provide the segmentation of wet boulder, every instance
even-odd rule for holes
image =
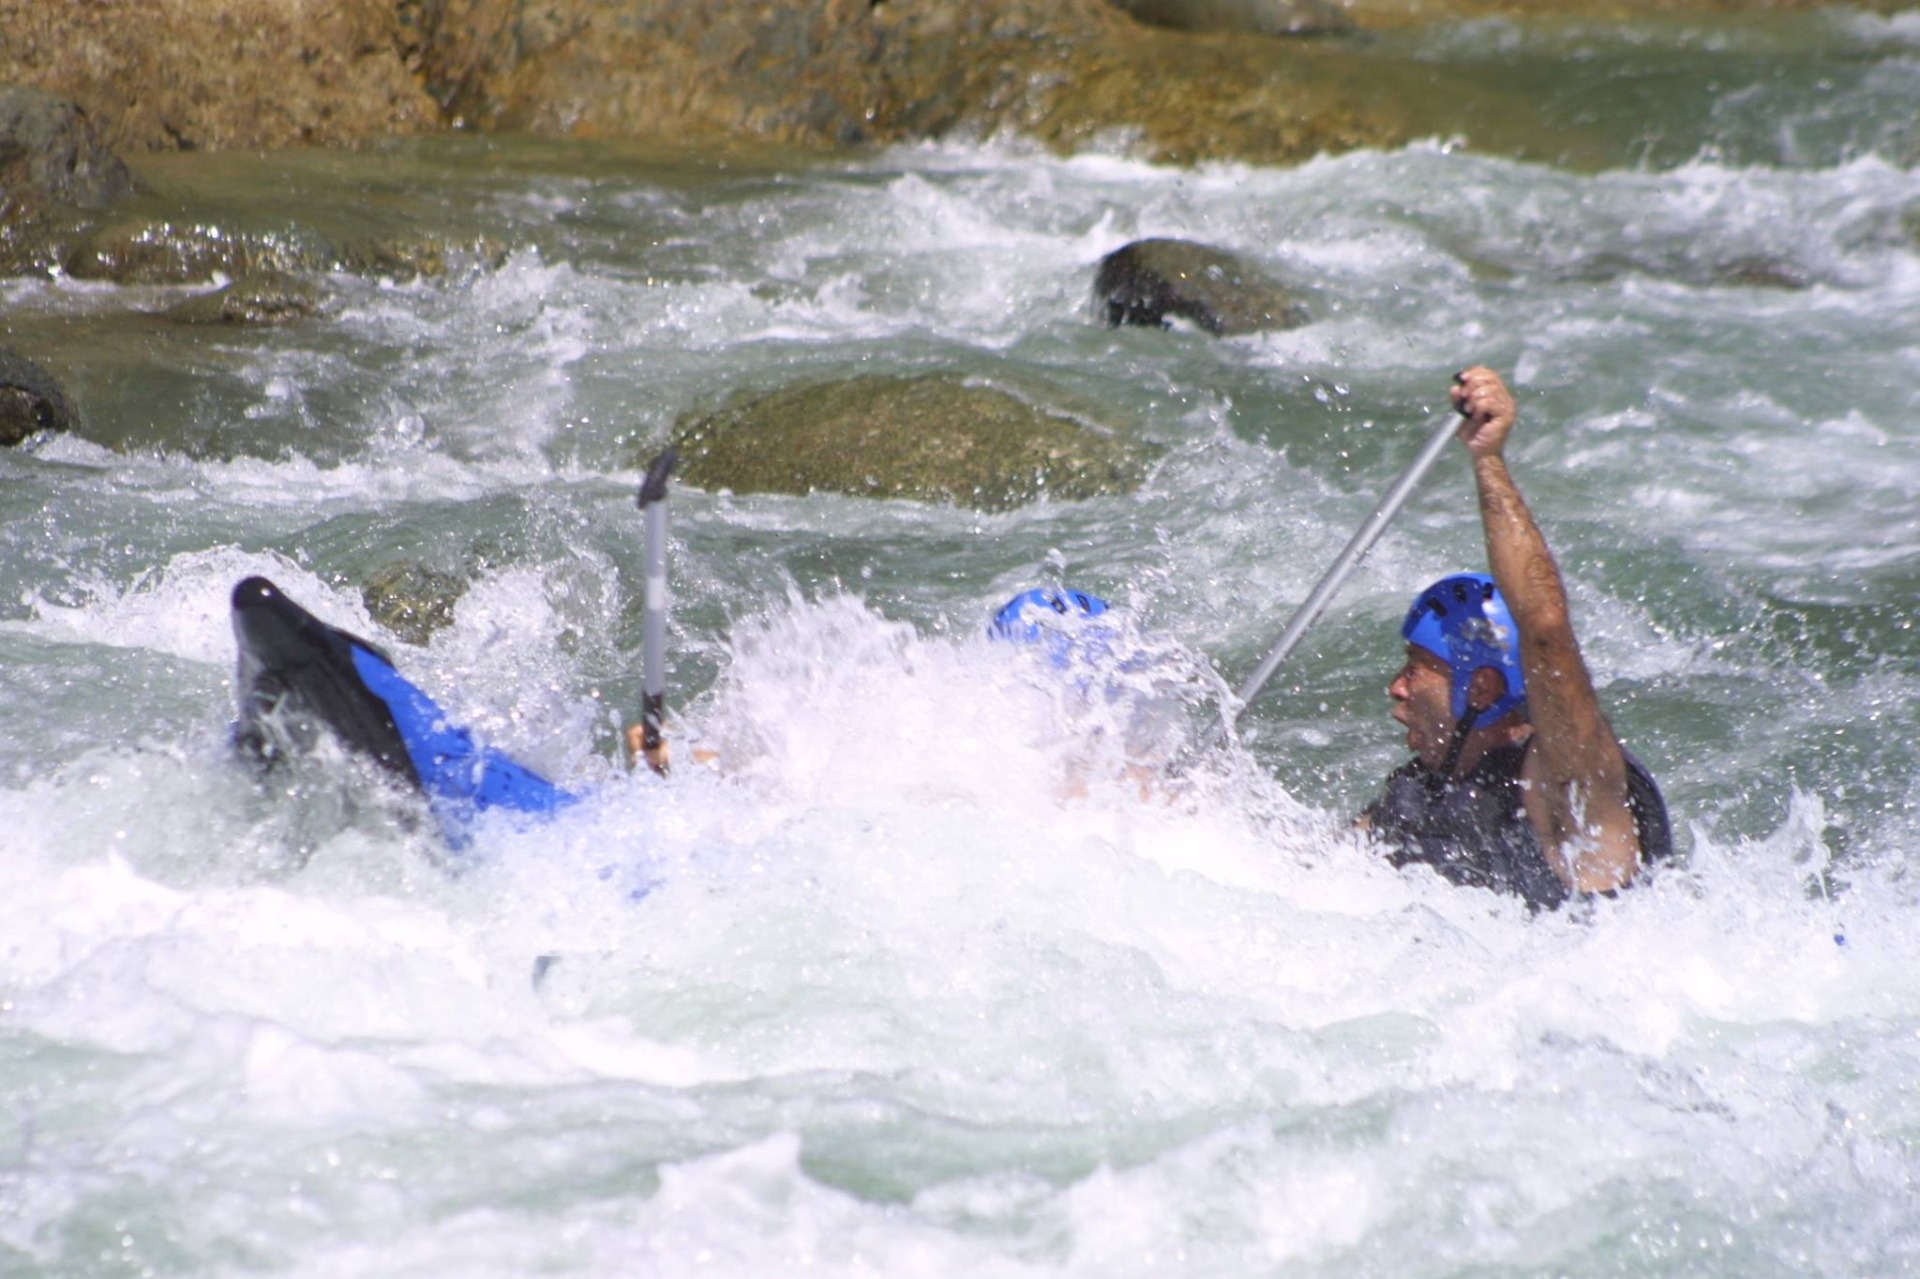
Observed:
[[[136,285],[204,284],[222,275],[234,279],[265,272],[285,274],[323,270],[332,255],[323,240],[298,228],[241,227],[210,212],[181,209],[162,214],[136,209],[110,218],[86,231],[64,250],[60,267],[73,278]]]
[[[185,323],[269,326],[287,323],[314,315],[319,309],[321,297],[319,288],[309,279],[271,270],[264,270],[244,276],[217,290],[197,296],[168,309],[167,317]]]
[[[135,192],[136,182],[124,163],[102,143],[84,113],[75,104],[34,89],[8,84],[0,87],[0,199],[68,208],[104,209]]]
[[[1165,326],[1177,317],[1219,337],[1295,327],[1308,322],[1307,310],[1279,283],[1250,261],[1228,251],[1178,239],[1150,239],[1132,242],[1100,259],[1094,285],[1095,304],[1109,325]]]
[[[1143,23],[1175,30],[1285,36],[1310,36],[1351,33],[1357,26],[1344,8],[1332,0],[1112,0],[1115,5]]]
[[[52,377],[44,369],[12,351],[0,346],[0,446],[12,447],[43,431],[66,432],[78,427],[78,416]]]
[[[364,236],[348,239],[338,253],[335,266],[354,275],[404,282],[425,278],[440,278],[461,267],[496,269],[504,264],[510,253],[509,245],[490,236],[478,234],[454,238],[400,235]]]
[[[425,646],[434,632],[453,623],[456,606],[468,587],[466,581],[459,576],[417,562],[407,561],[392,563],[374,573],[362,587],[362,599],[372,617],[405,643]]]
[[[48,246],[75,222],[134,193],[137,184],[124,163],[101,143],[84,114],[74,104],[36,90],[0,84],[0,275],[25,274],[50,257]]]
[[[1011,509],[1047,496],[1065,501],[1131,492],[1140,485],[1158,449],[1029,402],[1005,390],[953,375],[877,376],[789,388],[731,403],[717,412],[685,419],[674,430],[684,481],[699,488],[806,495],[814,491],[946,503],[990,512]]]
[[[141,200],[69,232],[46,239],[37,251],[44,261],[26,264],[43,271],[54,266],[72,278],[132,285],[200,284],[224,277],[234,282],[232,309],[219,319],[261,321],[267,311],[298,311],[302,305],[292,294],[310,292],[311,286],[297,289],[289,281],[337,270],[368,277],[403,281],[442,276],[457,265],[497,266],[507,258],[507,247],[483,235],[456,238],[405,233],[343,235],[322,216],[309,221],[280,220],[201,203]],[[248,290],[278,292],[280,301],[254,296]]]

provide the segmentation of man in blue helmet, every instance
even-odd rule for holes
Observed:
[[[1186,693],[1197,687],[1190,670],[1173,651],[1144,644],[1126,628],[1104,599],[1078,589],[1046,587],[1028,590],[1012,598],[994,614],[986,629],[989,639],[1027,647],[1072,695],[1063,703],[1086,750],[1068,760],[1060,791],[1062,798],[1083,798],[1103,741],[1118,753],[1104,756],[1115,776],[1135,786],[1143,799],[1170,796],[1168,762],[1183,738],[1188,719]]]
[[[995,613],[988,626],[989,638],[1044,646],[1050,664],[1063,670],[1077,655],[1077,649],[1088,644],[1103,647],[1113,637],[1110,628],[1081,626],[1083,620],[1100,616],[1110,609],[1106,601],[1083,591],[1066,588],[1032,588],[1012,598]]]
[[[1604,716],[1573,630],[1565,586],[1549,549],[1506,466],[1503,449],[1517,417],[1514,398],[1496,372],[1477,365],[1458,374],[1451,395],[1464,420],[1459,437],[1471,455],[1492,574],[1456,574],[1431,585],[1415,600],[1402,627],[1407,660],[1387,689],[1416,758],[1389,776],[1384,794],[1365,811],[1360,822],[1388,844],[1394,864],[1427,863],[1452,882],[1517,893],[1535,908],[1553,908],[1575,893],[1610,892],[1627,884],[1646,864],[1671,853],[1670,827],[1663,800],[1651,775],[1623,749]]]

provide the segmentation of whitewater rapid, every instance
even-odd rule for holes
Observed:
[[[221,160],[221,187],[481,226],[511,251],[411,284],[333,276],[323,318],[277,330],[185,328],[155,318],[189,289],[117,290],[60,279],[0,283],[11,342],[59,368],[90,429],[0,459],[0,1275],[1050,1275],[1901,1275],[1919,1267],[1920,975],[1915,904],[1920,313],[1912,21],[1848,17],[1803,49],[1655,30],[1643,46],[1571,31],[1545,46],[1487,27],[1432,55],[1571,69],[1562,112],[1636,68],[1708,114],[1673,111],[1649,160],[1589,171],[1480,155],[1456,138],[1274,170],[1050,156],[1004,140],[957,141],[846,159],[664,166],[606,147],[455,138],[309,165],[296,156]],[[1616,728],[1664,784],[1682,857],[1621,896],[1550,914],[1384,864],[1349,823],[1404,753],[1384,695],[1410,593],[1483,555],[1464,466],[1443,461],[1224,749],[1211,745],[1221,694],[1246,674],[1442,413],[1451,370],[1477,360],[1509,373],[1523,406],[1511,461],[1566,570],[1583,645]],[[640,467],[682,414],[798,380],[941,370],[1026,389],[1166,450],[1137,495],[990,514],[913,503],[674,491],[669,778],[625,770],[616,743],[639,709]],[[262,783],[232,761],[231,586],[252,573],[376,643],[463,723],[586,798],[550,822],[491,815],[455,855],[415,804],[337,754]],[[1142,235],[1180,235],[1248,253],[1301,288],[1312,323],[1249,339],[1100,328],[1086,296],[1099,255]],[[1142,790],[1124,709],[990,643],[985,620],[1017,591],[1056,581],[1098,592],[1161,664],[1174,770]],[[371,570],[399,559],[430,563],[467,581],[450,625],[419,646],[383,632],[359,591]],[[157,178],[191,191],[209,159],[157,160]]]

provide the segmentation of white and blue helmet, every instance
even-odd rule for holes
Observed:
[[[988,626],[989,638],[1039,646],[1053,666],[1063,670],[1078,663],[1105,658],[1116,633],[1107,625],[1087,626],[1086,622],[1107,612],[1110,606],[1101,598],[1079,590],[1049,587],[1032,589],[1012,598],[995,613]]]

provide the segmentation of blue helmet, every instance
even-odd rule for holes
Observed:
[[[989,626],[990,638],[1035,642],[1044,634],[1043,623],[1027,615],[1031,612],[1047,611],[1065,617],[1090,618],[1106,612],[1109,607],[1105,601],[1088,593],[1070,589],[1036,588],[1014,597],[995,614]]]
[[[1107,602],[1083,591],[1061,588],[1036,588],[1016,596],[995,613],[987,629],[989,638],[1042,646],[1049,663],[1062,671],[1075,664],[1105,658],[1115,634],[1108,626],[1083,626],[1084,621],[1109,611]]]
[[[1456,721],[1467,714],[1470,681],[1475,670],[1492,666],[1506,678],[1506,693],[1475,718],[1474,727],[1490,725],[1526,704],[1525,680],[1520,655],[1518,629],[1492,577],[1479,573],[1462,573],[1443,578],[1421,592],[1408,611],[1400,632],[1405,640],[1443,660],[1452,672],[1451,708]]]

